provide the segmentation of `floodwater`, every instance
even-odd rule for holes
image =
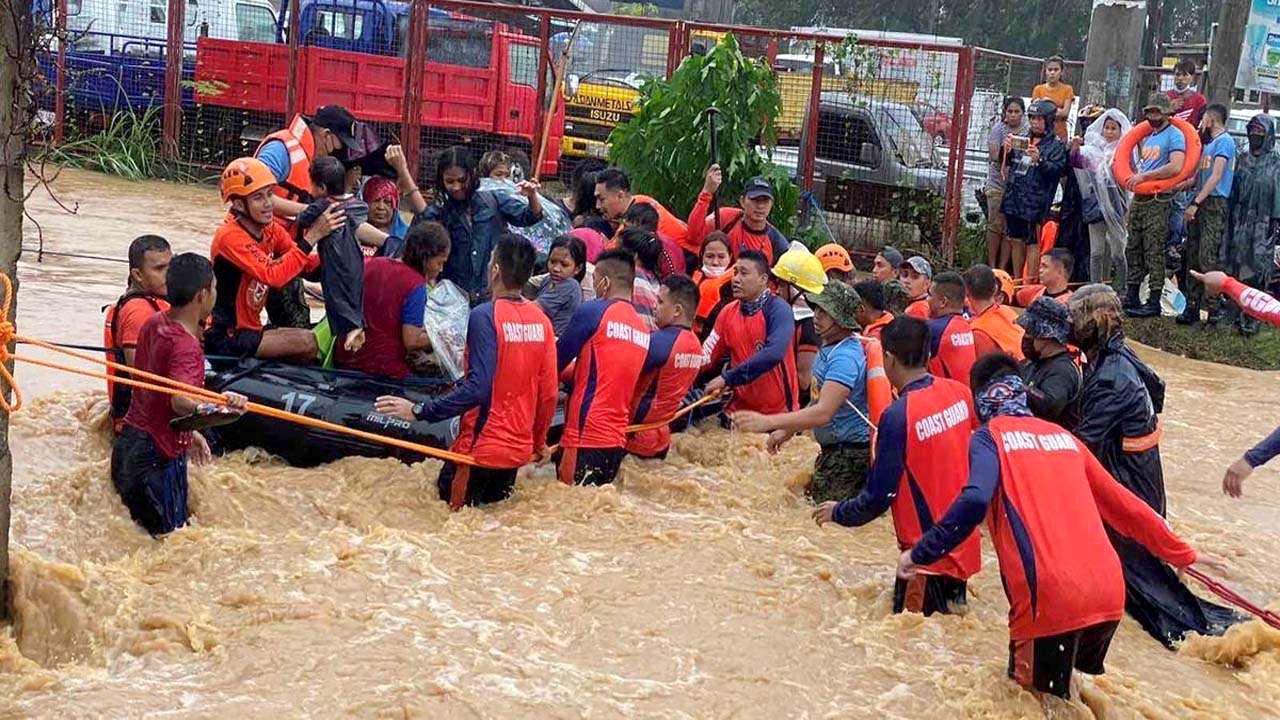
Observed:
[[[293,470],[260,453],[236,453],[191,473],[192,526],[155,542],[134,527],[109,484],[102,390],[94,382],[20,368],[19,381],[33,400],[14,418],[13,577],[17,624],[0,633],[0,717],[389,717],[932,718],[1259,718],[1280,716],[1280,633],[1252,621],[1221,639],[1192,638],[1178,653],[1166,651],[1130,621],[1122,623],[1103,677],[1084,681],[1086,703],[1048,702],[1047,709],[1004,677],[1007,608],[989,546],[965,616],[929,619],[889,613],[895,550],[888,518],[857,531],[816,527],[796,490],[816,449],[808,440],[794,440],[778,458],[765,455],[761,439],[717,430],[680,436],[667,463],[628,462],[616,487],[571,489],[555,482],[548,467],[523,473],[512,501],[450,515],[435,497],[436,465],[355,458],[312,470]],[[1221,469],[1280,421],[1278,376],[1187,361],[1146,352],[1169,385],[1164,449],[1172,523],[1194,545],[1227,560],[1226,582],[1263,605],[1280,606],[1280,483],[1274,470],[1258,470],[1240,502],[1220,495]],[[124,181],[68,170],[56,186],[64,202],[79,202],[79,216],[65,216],[38,195],[33,212],[44,227],[46,249],[122,256],[132,235],[160,231],[180,249],[204,249],[221,212],[210,189]],[[95,344],[100,337],[100,310],[123,286],[123,265],[28,255],[20,266],[19,331],[52,339]]]

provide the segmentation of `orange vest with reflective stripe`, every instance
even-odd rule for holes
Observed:
[[[868,418],[871,423],[870,445],[874,456],[876,433],[882,414],[894,400],[893,388],[888,379],[884,366],[883,350],[880,341],[876,338],[864,335],[857,335],[864,352],[866,367],[866,395],[868,410]]]
[[[311,131],[302,115],[296,115],[287,127],[266,136],[255,151],[255,156],[268,141],[278,140],[284,143],[288,152],[291,165],[288,177],[275,187],[275,193],[285,199],[298,202],[306,202],[310,200],[309,190],[311,183],[309,172],[310,163],[314,156],[315,141]]]

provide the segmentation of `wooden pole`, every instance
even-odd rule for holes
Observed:
[[[28,100],[25,96],[27,82],[36,71],[35,58],[29,47],[32,13],[31,0],[3,0],[4,7],[0,12],[0,141],[2,148],[3,187],[0,193],[0,271],[11,277],[15,293],[11,315],[3,320],[15,321],[17,286],[16,263],[21,253],[24,189],[23,161],[26,141]],[[9,538],[11,514],[12,458],[9,442],[9,418],[7,413],[0,413],[0,619],[8,619],[10,615],[9,586]],[[7,396],[12,390],[0,380],[0,392]]]
[[[562,96],[566,73],[574,42],[581,23],[577,22],[574,26],[554,70],[555,76],[553,91],[547,101],[547,105],[531,172],[536,176],[540,173],[552,122],[555,116],[556,106]]]
[[[1233,100],[1236,78],[1244,41],[1244,36],[1250,13],[1250,0],[1223,0],[1211,51],[1211,62],[1206,72],[1206,87],[1203,91],[1210,103],[1222,103],[1230,107]]]

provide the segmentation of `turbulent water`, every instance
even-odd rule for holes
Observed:
[[[1220,638],[1192,638],[1176,653],[1166,651],[1130,621],[1122,623],[1103,677],[1084,681],[1084,702],[1042,704],[1004,678],[1007,609],[989,545],[964,618],[889,614],[895,547],[887,518],[859,531],[816,527],[796,489],[805,479],[816,446],[796,439],[776,458],[764,453],[761,438],[716,430],[677,437],[674,456],[665,463],[627,461],[618,485],[599,489],[562,487],[547,467],[523,471],[514,498],[496,506],[449,514],[435,496],[436,462],[409,467],[390,460],[353,459],[310,470],[294,470],[260,453],[238,453],[191,472],[192,526],[156,542],[134,527],[109,484],[104,394],[95,382],[22,367],[18,380],[35,400],[14,418],[13,585],[17,623],[0,634],[0,717],[471,717],[1020,718],[1030,717],[1257,718],[1280,716],[1280,633],[1253,621]],[[1279,422],[1277,376],[1147,354],[1169,385],[1164,449],[1172,522],[1195,546],[1227,560],[1224,580],[1261,604],[1280,607],[1280,483],[1272,469],[1255,473],[1241,502],[1220,494],[1221,469]],[[132,235],[160,231],[180,249],[205,249],[219,214],[216,196],[208,190],[66,172],[57,185],[63,201],[79,201],[80,215],[67,217],[37,195],[35,216],[44,226],[46,249],[122,256]],[[102,331],[100,309],[123,286],[124,266],[28,254],[20,268],[19,331],[58,340],[96,344]]]

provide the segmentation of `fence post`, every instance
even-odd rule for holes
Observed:
[[[550,65],[550,16],[545,13],[540,16],[539,31],[539,42],[537,88],[537,101],[535,117],[535,133],[533,149],[539,163],[543,162],[544,145],[545,141],[547,104],[550,104],[553,113],[559,98],[548,97],[547,82],[547,75]],[[541,166],[532,168],[534,179],[541,176]],[[568,65],[560,71],[567,73]]]
[[[815,42],[813,64],[811,75],[811,87],[803,135],[805,142],[798,164],[798,170],[802,175],[802,185],[805,191],[812,191],[814,185],[815,163],[822,87],[825,44],[822,40]]]
[[[687,30],[683,22],[677,21],[670,25],[668,39],[668,52],[666,72],[666,79],[670,79],[686,54],[685,47],[688,39]]]
[[[66,0],[58,0],[56,9],[55,28],[55,34],[58,44],[55,66],[55,99],[53,132],[52,141],[55,146],[62,144],[65,137],[66,106],[65,101],[65,75],[67,34],[66,29],[67,5]]]
[[[285,108],[286,116],[285,121],[286,125],[291,121],[293,116],[301,112],[300,105],[299,79],[300,13],[300,0],[288,0],[288,73]]]
[[[166,67],[165,65],[162,129],[162,155],[169,160],[177,160],[182,115],[181,94],[181,81],[184,53],[185,0],[168,0],[167,16]]]
[[[424,100],[424,94],[427,54],[428,25],[430,4],[428,0],[412,0],[406,49],[406,61],[401,123],[401,143],[407,165],[416,178],[419,174],[421,134],[421,107]]]
[[[971,113],[975,66],[974,47],[962,47],[958,53],[955,99],[951,119],[951,133],[944,204],[943,234],[941,251],[946,264],[954,263],[959,231],[961,210],[963,206],[964,176],[968,126]]]

